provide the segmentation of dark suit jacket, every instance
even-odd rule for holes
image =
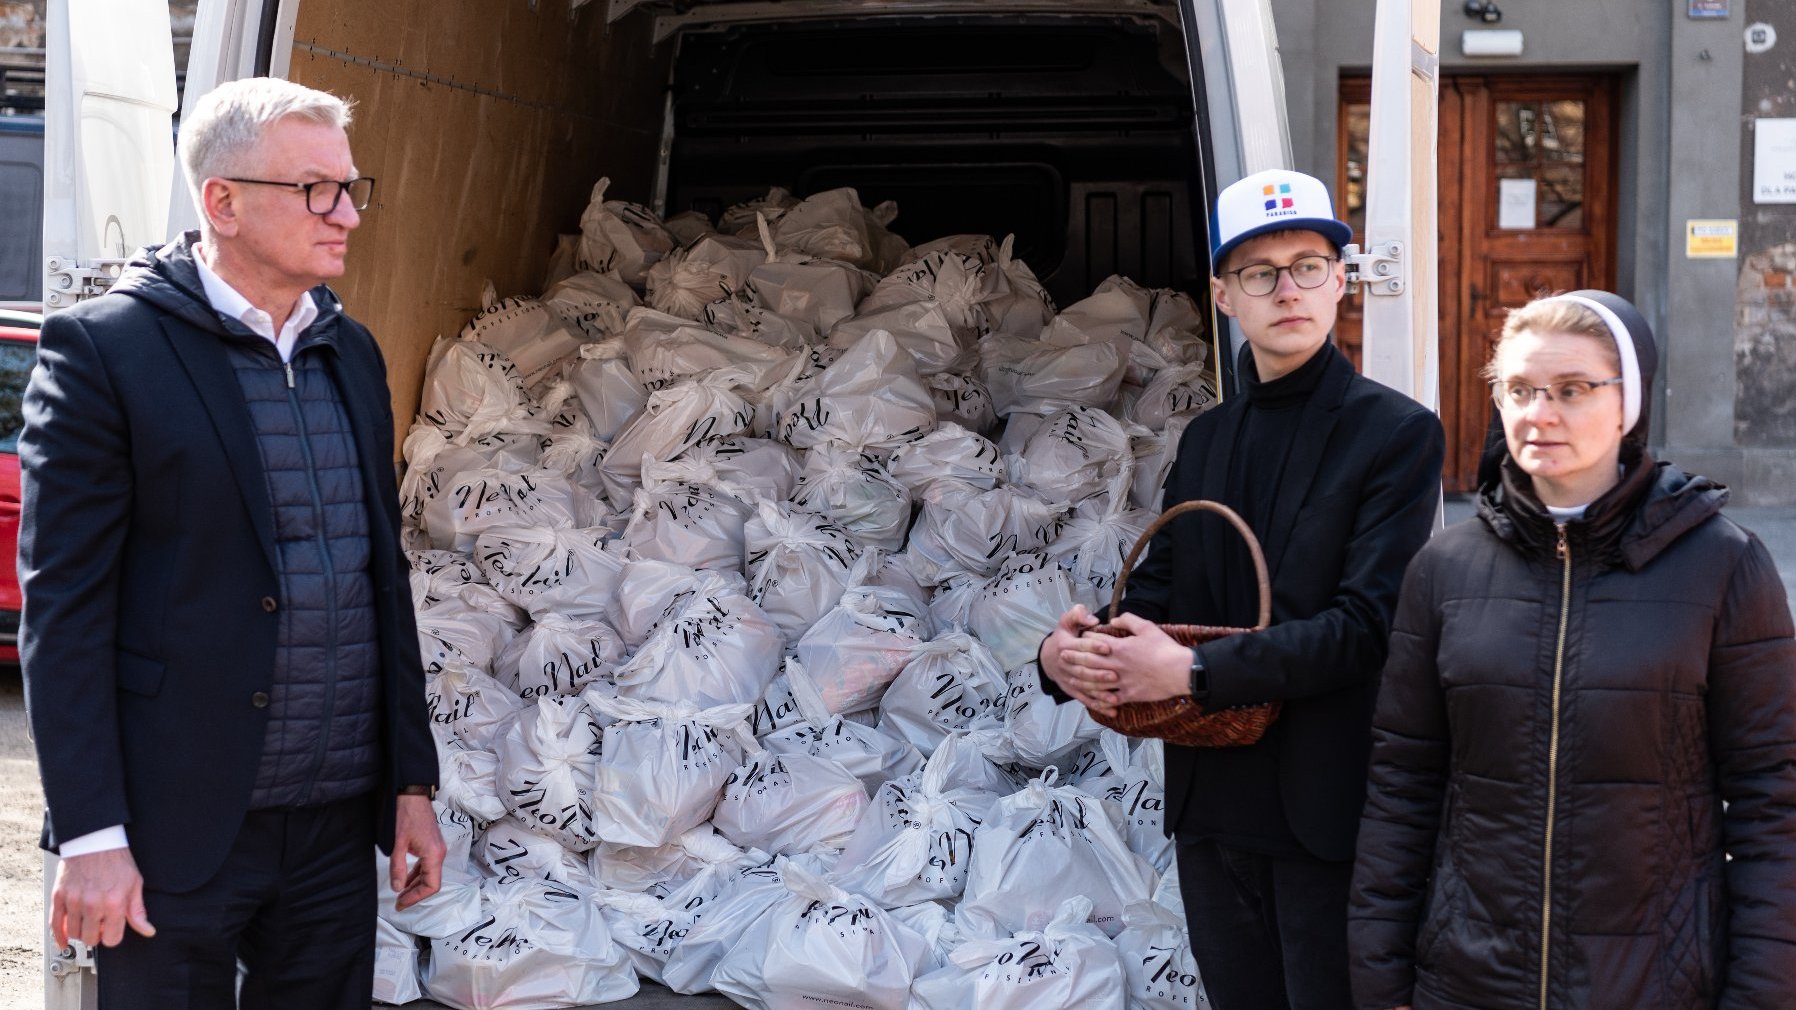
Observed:
[[[24,407],[26,426],[20,441],[23,502],[19,566],[25,596],[21,659],[46,800],[45,847],[115,824],[125,824],[133,855],[149,886],[177,892],[198,887],[220,867],[247,810],[268,715],[254,697],[271,689],[280,601],[271,505],[251,421],[223,344],[225,330],[204,299],[185,241],[142,254],[112,293],[46,318]],[[372,799],[382,844],[390,847],[396,787],[437,782],[405,559],[399,543],[391,415],[383,361],[369,332],[341,314],[334,294],[315,288],[327,357],[355,437],[368,503],[382,684],[382,783]]]
[[[1258,529],[1272,582],[1272,626],[1264,632],[1232,636],[1200,647],[1209,675],[1209,709],[1282,700],[1280,731],[1256,746],[1275,747],[1284,812],[1297,840],[1318,859],[1350,860],[1364,797],[1376,679],[1386,654],[1391,620],[1405,567],[1433,531],[1445,441],[1438,417],[1409,398],[1356,374],[1346,358],[1325,345],[1321,352],[1333,356],[1303,411],[1269,528]],[[1226,611],[1242,612],[1242,599],[1258,599],[1253,584],[1225,585],[1217,545],[1239,537],[1222,518],[1199,513],[1179,518],[1163,529],[1130,579],[1122,608],[1158,622],[1224,625]],[[1196,418],[1186,430],[1165,487],[1165,508],[1190,499],[1214,499],[1241,511],[1225,494],[1233,446],[1248,400],[1243,394]],[[1167,746],[1167,830],[1179,825],[1193,780],[1208,773],[1213,751]]]

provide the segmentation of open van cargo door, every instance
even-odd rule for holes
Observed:
[[[1438,118],[1439,5],[1427,0],[1378,0],[1375,30],[1366,193],[1365,249],[1349,259],[1364,292],[1363,370],[1367,376],[1408,395],[1432,409],[1439,410],[1437,164]]]
[[[765,0],[605,0],[605,17],[612,23],[639,9],[654,18],[654,42],[660,42],[684,30],[763,21],[836,18],[855,15],[954,14],[998,15],[1008,13],[1052,14],[1151,15],[1176,23],[1177,8],[1171,0],[803,0],[776,2]],[[592,0],[572,0],[575,11]]]
[[[46,259],[45,311],[56,311],[104,290],[136,249],[165,239],[174,164],[172,116],[176,110],[176,84],[168,7],[159,0],[69,0],[50,4],[46,60],[44,255]]]

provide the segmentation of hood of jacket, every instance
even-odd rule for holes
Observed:
[[[1623,446],[1623,480],[1591,504],[1582,519],[1567,523],[1567,539],[1580,556],[1592,557],[1605,564],[1638,572],[1677,539],[1721,511],[1730,496],[1726,486],[1702,476],[1689,474],[1635,447]],[[1557,522],[1533,493],[1531,479],[1510,459],[1504,458],[1498,482],[1479,492],[1478,513],[1494,534],[1532,556],[1552,557],[1557,541]]]
[[[207,299],[193,250],[200,237],[199,231],[191,231],[166,244],[144,247],[131,259],[109,291],[139,299],[206,332],[233,339],[241,335],[231,331]],[[326,284],[310,289],[319,314],[312,326],[326,332],[319,324],[332,320],[341,313],[341,302]]]

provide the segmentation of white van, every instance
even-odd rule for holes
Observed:
[[[378,181],[339,290],[350,313],[374,331],[387,358],[395,417],[410,421],[432,340],[461,329],[490,278],[502,294],[536,293],[558,234],[575,231],[595,179],[611,177],[610,196],[644,202],[663,214],[717,211],[781,185],[799,195],[853,185],[867,205],[896,200],[895,232],[915,244],[952,233],[1016,234],[1016,249],[1061,305],[1080,299],[1112,272],[1208,300],[1208,209],[1220,188],[1253,171],[1292,164],[1281,69],[1269,0],[446,0],[426,4],[332,0],[201,0],[185,79],[189,103],[223,80],[268,73],[355,98],[351,140],[359,172]],[[193,226],[195,215],[173,164],[170,121],[177,108],[167,5],[160,0],[53,0],[46,77],[45,311],[101,293],[134,250]],[[1367,232],[1365,356],[1367,373],[1430,404],[1434,397],[1433,91],[1439,5],[1380,0]],[[46,951],[46,1006],[56,1010],[92,1003],[85,951]],[[1219,353],[1226,396],[1236,355]]]

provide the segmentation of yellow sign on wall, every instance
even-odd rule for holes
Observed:
[[[1686,258],[1738,258],[1738,222],[1732,219],[1688,219],[1686,225]]]

